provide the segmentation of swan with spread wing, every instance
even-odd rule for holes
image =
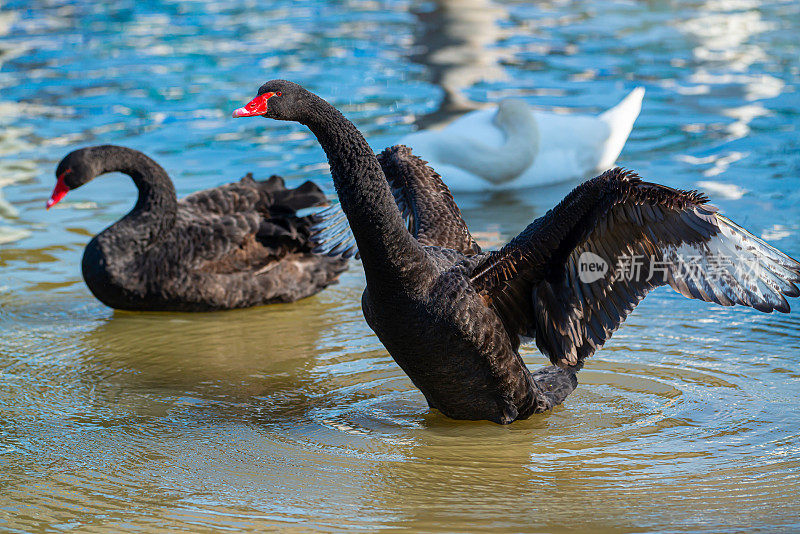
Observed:
[[[577,187],[557,206],[532,223],[499,251],[482,252],[472,239],[455,203],[438,175],[402,146],[387,150],[377,159],[356,127],[326,101],[291,82],[276,80],[264,84],[253,101],[234,112],[234,117],[259,116],[300,122],[310,128],[326,151],[345,220],[334,210],[321,214],[317,229],[324,249],[335,253],[360,254],[367,281],[361,304],[367,322],[396,361],[424,395],[430,406],[455,419],[490,420],[503,425],[558,406],[577,387],[577,373],[586,359],[599,349],[652,288],[668,284],[687,297],[728,306],[740,304],[765,312],[790,310],[786,298],[800,296],[800,264],[718,213],[704,195],[647,182],[634,173],[616,167]],[[553,365],[530,372],[518,352],[522,336],[532,337]],[[598,276],[587,277],[582,269],[587,257],[614,266],[637,260],[639,276],[620,276],[613,267]]]

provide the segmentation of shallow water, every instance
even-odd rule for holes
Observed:
[[[357,123],[377,149],[419,126],[438,123],[464,109],[513,94],[543,109],[603,110],[639,84],[647,88],[644,107],[620,161],[649,179],[684,188],[704,187],[728,216],[800,258],[800,63],[800,8],[796,2],[716,1],[584,2],[337,2],[171,1],[99,3],[33,0],[5,2],[0,15],[0,189],[0,302],[0,531],[183,531],[260,530],[539,531],[800,531],[800,312],[767,316],[750,310],[713,307],[661,290],[651,294],[580,376],[580,388],[554,412],[504,427],[482,422],[454,422],[434,413],[365,325],[358,303],[364,275],[356,264],[335,287],[300,303],[212,314],[141,314],[114,312],[95,301],[80,280],[80,254],[89,237],[121,216],[134,202],[134,188],[123,176],[101,178],[45,213],[55,165],[71,148],[98,143],[124,144],[150,153],[172,174],[180,195],[237,178],[248,172],[283,174],[292,185],[311,178],[333,192],[322,152],[308,132],[290,123],[227,119],[265,80],[279,76],[300,82],[330,99]],[[574,183],[537,190],[457,197],[472,230],[489,241],[508,238],[555,203]],[[524,350],[531,367],[545,363],[533,347]]]

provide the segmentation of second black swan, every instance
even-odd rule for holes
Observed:
[[[790,310],[785,297],[799,297],[800,264],[719,214],[701,193],[677,190],[641,180],[635,173],[615,168],[577,187],[559,205],[535,221],[497,252],[481,252],[475,247],[451,247],[443,227],[469,233],[430,170],[412,164],[405,171],[429,176],[429,188],[411,187],[385,175],[377,158],[357,128],[327,102],[290,81],[275,80],[265,83],[251,102],[234,112],[234,117],[259,116],[302,123],[312,131],[326,152],[338,195],[363,263],[366,281],[361,303],[366,320],[392,356],[426,397],[428,404],[451,418],[494,421],[503,425],[545,411],[562,402],[577,385],[577,373],[586,359],[599,349],[652,288],[667,284],[687,297],[730,306],[739,303],[765,312]],[[532,337],[554,365],[530,373],[518,352],[522,336]],[[628,258],[641,260],[640,276],[616,276],[614,267]],[[581,267],[598,259],[613,267],[599,277],[587,276]],[[439,189],[440,196],[435,210],[426,207]],[[403,215],[412,216],[411,232]]]
[[[237,182],[197,192],[178,200],[172,181],[162,167],[141,152],[124,147],[105,145],[79,149],[68,154],[56,167],[57,182],[47,207],[52,207],[68,193],[104,173],[121,172],[131,177],[139,191],[138,201],[127,215],[93,238],[85,249],[82,262],[83,277],[91,292],[103,303],[113,308],[131,310],[205,311],[247,307],[279,302],[291,302],[314,294],[336,281],[348,260],[311,253],[314,244],[309,240],[311,217],[297,217],[296,210],[326,203],[325,195],[316,185],[308,181],[295,189],[287,189],[279,176],[257,182],[249,175]]]

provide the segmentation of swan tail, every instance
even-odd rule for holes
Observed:
[[[640,112],[645,91],[644,87],[637,87],[628,94],[620,103],[599,115],[600,119],[608,125],[609,135],[604,144],[599,162],[598,169],[604,170],[612,167],[622,150],[631,132],[634,123]]]
[[[262,192],[266,194],[267,203],[272,210],[278,209],[282,209],[294,212],[303,209],[327,204],[327,198],[323,191],[314,183],[307,181],[295,188],[287,188],[282,177],[273,174],[268,180],[258,181],[253,181]],[[250,178],[252,181],[252,175],[248,175],[245,179]]]

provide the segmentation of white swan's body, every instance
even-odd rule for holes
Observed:
[[[611,167],[622,150],[641,108],[644,88],[636,88],[616,106],[597,116],[549,113],[531,110],[525,103],[518,100],[503,100],[496,108],[467,113],[440,130],[424,130],[407,135],[399,142],[412,148],[415,154],[428,162],[439,173],[450,188],[457,191],[477,191],[491,189],[511,189],[551,184],[583,177],[589,173]]]

